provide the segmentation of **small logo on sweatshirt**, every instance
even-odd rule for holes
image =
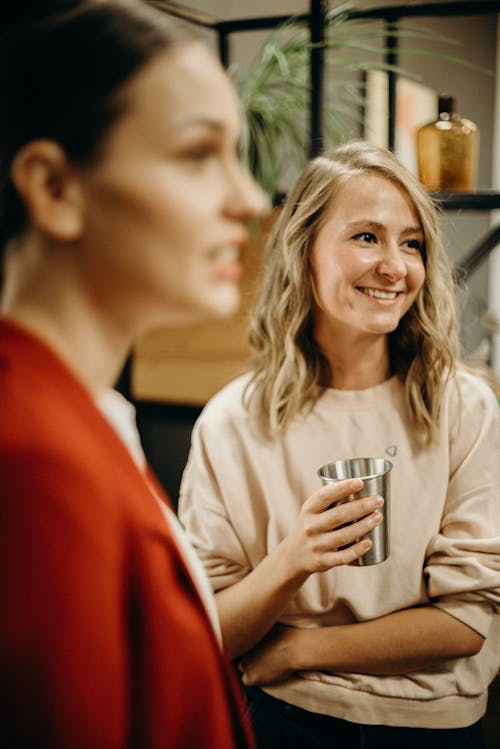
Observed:
[[[392,457],[396,456],[397,452],[397,445],[391,445],[387,447],[386,447],[385,451],[388,455]]]

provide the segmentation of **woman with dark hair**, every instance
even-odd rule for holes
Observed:
[[[253,369],[214,396],[195,425],[190,458],[181,484],[180,516],[208,571],[216,596],[225,647],[239,663],[259,748],[317,749],[331,747],[364,749],[483,748],[480,720],[486,709],[488,687],[500,666],[500,412],[489,385],[460,365],[451,269],[442,244],[433,202],[411,173],[388,150],[355,141],[309,163],[287,199],[269,244],[260,291],[252,322]],[[333,461],[371,456],[391,460],[390,558],[372,566],[346,566],[325,542],[328,535],[322,509],[308,499],[318,485],[317,469]]]
[[[238,252],[249,235],[245,224],[263,209],[264,198],[237,161],[240,121],[236,97],[221,66],[201,44],[185,38],[161,14],[143,3],[124,0],[21,1],[0,5],[0,231],[3,279],[0,331],[0,733],[2,746],[47,749],[201,749],[249,747],[252,743],[233,676],[221,652],[217,619],[207,581],[143,455],[130,405],[111,389],[137,336],[160,324],[178,325],[231,314],[238,304]]]

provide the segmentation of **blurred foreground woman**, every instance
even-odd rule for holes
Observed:
[[[111,389],[137,336],[157,325],[177,325],[233,314],[238,304],[239,249],[247,239],[246,223],[264,208],[262,195],[238,164],[239,115],[234,93],[219,63],[199,43],[184,39],[160,14],[138,1],[4,2],[0,11],[0,234],[3,257],[2,315],[0,325],[0,734],[3,747],[94,749],[236,748],[252,745],[231,671],[221,653],[218,626],[209,588],[143,455],[131,406]]]

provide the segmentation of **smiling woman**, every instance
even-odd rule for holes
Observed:
[[[210,577],[216,595],[225,646],[239,662],[260,749],[284,746],[304,749],[405,747],[409,749],[483,749],[480,720],[485,711],[488,688],[500,665],[500,462],[500,412],[490,387],[459,363],[452,274],[439,234],[436,211],[428,194],[391,152],[356,141],[308,164],[288,198],[268,246],[262,286],[252,321],[253,370],[224,388],[205,408],[194,429],[190,456],[181,487],[180,515]],[[350,565],[371,547],[364,535],[381,521],[382,501],[367,497],[362,519],[343,527],[355,488],[347,481],[334,483],[335,495],[325,496],[318,487],[317,468],[336,460],[391,456],[390,558],[375,566]]]
[[[264,197],[239,162],[240,114],[233,88],[217,60],[202,45],[185,37],[160,14],[138,0],[17,0],[0,6],[0,244],[4,277],[0,321],[0,736],[8,747],[151,749],[171,747],[249,747],[253,745],[233,675],[220,648],[220,630],[208,582],[143,454],[131,406],[111,388],[135,339],[158,324],[176,325],[229,316],[238,306],[239,252],[248,237],[247,223],[264,208]]]
[[[371,354],[381,368],[377,375],[371,367],[367,368],[373,385],[383,382],[389,374],[389,360],[387,355],[388,335],[397,328],[401,319],[413,304],[424,282],[425,268],[422,255],[423,233],[418,217],[407,192],[396,183],[376,174],[367,174],[351,177],[337,195],[325,213],[322,225],[312,245],[310,256],[311,281],[315,304],[313,314],[316,340],[331,364],[331,386],[352,390],[352,383],[343,384],[351,372],[342,365],[343,351],[355,352],[358,346],[362,351],[369,338]]]

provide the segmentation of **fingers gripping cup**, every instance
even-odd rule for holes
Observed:
[[[372,548],[361,557],[351,564],[358,566],[367,566],[377,564],[387,559],[390,553],[389,542],[390,472],[393,466],[391,462],[383,458],[355,458],[351,459],[335,461],[320,468],[317,473],[323,484],[327,485],[342,480],[354,478],[359,478],[363,480],[363,486],[361,490],[341,500],[337,504],[355,500],[361,497],[375,495],[383,496],[384,505],[380,510],[384,517],[382,523],[374,528],[365,536],[372,540]]]

